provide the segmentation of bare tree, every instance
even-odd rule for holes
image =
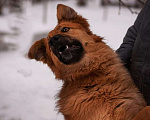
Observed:
[[[118,0],[119,2],[118,1],[119,5],[119,12],[120,10],[122,5],[128,8],[131,13],[134,14],[138,14],[138,12],[132,10],[131,6],[130,6],[125,3],[123,2],[125,1],[119,0]],[[145,0],[136,0],[135,8],[136,7],[141,7],[145,4]]]

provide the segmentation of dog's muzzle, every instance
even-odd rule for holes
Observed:
[[[84,52],[83,52],[84,50],[81,43],[80,44],[79,40],[76,39],[69,36],[66,36],[58,34],[59,35],[56,35],[51,38],[50,37],[49,44],[49,45],[55,55],[59,60],[65,64],[71,64],[79,61],[82,57]]]

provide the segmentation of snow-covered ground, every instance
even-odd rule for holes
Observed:
[[[56,7],[58,3],[66,4],[74,8],[75,10],[86,18],[87,18],[91,26],[91,30],[96,34],[105,38],[105,40],[114,50],[118,48],[121,43],[124,36],[129,26],[133,24],[137,16],[130,13],[127,8],[121,8],[120,15],[118,13],[120,8],[116,7],[110,7],[104,8],[99,6],[99,0],[95,0],[89,1],[87,7],[78,7],[75,0],[70,0],[68,1],[53,1],[47,3],[48,10],[47,15],[47,19],[45,23],[43,21],[43,5],[32,6],[29,1],[25,1],[24,8],[24,12],[21,14],[11,14],[7,13],[7,15],[0,18],[0,31],[5,31],[13,34],[13,28],[15,27],[19,29],[19,35],[15,36],[11,35],[3,37],[6,42],[14,43],[18,45],[18,50],[12,51],[0,52],[0,120],[63,120],[63,116],[59,113],[58,114],[55,107],[56,97],[55,97],[61,87],[62,82],[55,79],[54,75],[48,67],[42,63],[27,59],[26,55],[30,46],[33,42],[33,39],[35,35],[43,33],[47,33],[54,28],[57,23],[56,16]]]

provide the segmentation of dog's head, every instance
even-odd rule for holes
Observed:
[[[96,54],[100,54],[96,52],[98,51],[97,50],[104,47],[104,43],[102,42],[102,38],[99,37],[95,35],[90,31],[89,26],[89,25],[86,19],[79,15],[78,15],[76,11],[69,7],[61,4],[60,3],[57,7],[57,13],[58,25],[51,31],[49,33],[47,37],[40,40],[34,43],[30,49],[28,54],[29,58],[39,60],[37,61],[42,61],[50,66],[50,67],[55,74],[57,78],[65,80],[68,79],[73,79],[80,76],[85,75],[89,73],[96,68],[97,65],[94,66],[95,63],[97,59],[98,58],[93,55]]]

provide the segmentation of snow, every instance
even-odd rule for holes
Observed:
[[[72,0],[68,1],[52,1],[47,4],[48,9],[47,16],[47,22],[43,24],[43,5],[39,4],[34,6],[33,7],[29,1],[24,1],[24,12],[21,14],[10,13],[5,16],[0,17],[0,31],[6,32],[12,34],[14,33],[12,29],[16,28],[16,33],[19,32],[19,36],[4,36],[4,41],[8,43],[13,43],[17,44],[18,48],[17,50],[12,50],[4,52],[0,52],[0,108],[0,120],[63,120],[63,116],[59,113],[58,113],[56,107],[55,109],[57,99],[56,96],[61,88],[62,82],[55,79],[54,75],[48,67],[42,63],[34,60],[29,60],[27,57],[27,53],[29,48],[33,42],[33,36],[37,34],[43,33],[47,33],[55,27],[57,23],[56,14],[56,7],[58,3],[65,4],[74,8],[75,10],[86,18],[87,18],[91,26],[90,27],[93,32],[94,33],[105,38],[105,42],[109,45],[115,50],[119,47],[128,28],[133,24],[135,19],[136,19],[137,15],[133,14],[126,8],[121,8],[120,14],[118,14],[120,8],[116,7],[108,7],[104,8],[99,6],[99,0],[88,1],[88,7],[80,7],[76,6],[76,2]]]

